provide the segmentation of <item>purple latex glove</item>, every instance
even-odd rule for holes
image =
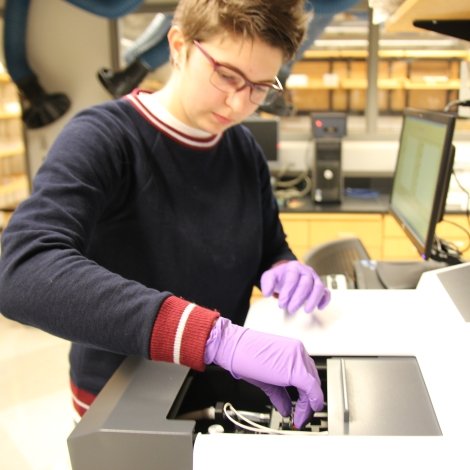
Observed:
[[[310,313],[316,308],[322,309],[326,307],[330,300],[331,295],[329,290],[325,287],[318,275],[311,267],[296,261],[290,261],[285,263],[279,264],[264,272],[261,277],[261,290],[264,296],[268,297],[274,294],[278,296],[278,301],[279,307],[285,309],[290,313],[295,313],[303,304],[305,312]]]
[[[280,414],[284,416],[290,416],[292,406],[290,397],[285,387],[294,385],[300,394],[295,407],[294,420],[295,428],[301,428],[314,412],[322,409],[324,399],[319,376],[313,360],[308,355],[303,345],[299,340],[260,332],[235,325],[225,318],[220,317],[216,322],[207,341],[204,359],[206,364],[213,363],[229,371],[235,378],[244,380],[258,387],[264,391]]]

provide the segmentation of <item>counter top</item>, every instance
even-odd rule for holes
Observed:
[[[280,212],[283,213],[388,213],[389,194],[378,194],[367,197],[344,196],[342,203],[329,203],[317,204],[310,198],[293,199],[286,204],[280,204]]]
[[[314,203],[312,199],[308,197],[292,199],[286,203],[282,201],[278,201],[280,213],[300,214],[305,213],[342,213],[385,214],[389,212],[389,208],[390,194],[378,194],[370,196],[344,196],[341,203],[321,203],[323,204]],[[464,214],[466,211],[453,207],[447,206],[446,214]]]

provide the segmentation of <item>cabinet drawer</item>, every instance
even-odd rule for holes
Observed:
[[[383,260],[419,260],[420,256],[415,247],[408,239],[404,238],[398,238],[390,239],[384,239],[383,252]]]
[[[312,246],[329,241],[342,238],[357,237],[366,245],[381,247],[382,228],[381,215],[354,215],[348,214],[346,215],[337,215],[333,218],[315,218],[310,223],[310,242]]]
[[[351,213],[347,214],[335,213],[290,214],[281,214],[281,219],[290,247],[299,259],[304,259],[306,254],[317,245],[342,238],[357,237],[363,242],[371,257],[375,259],[380,259],[382,255],[382,214],[365,214]]]
[[[393,216],[389,215],[385,215],[384,218],[384,236],[385,238],[392,237],[403,237],[404,233],[402,229],[396,221]]]

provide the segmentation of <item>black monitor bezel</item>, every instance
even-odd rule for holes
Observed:
[[[447,197],[449,183],[453,168],[454,147],[452,143],[456,119],[455,115],[438,111],[414,109],[415,108],[408,108],[404,110],[402,126],[400,134],[398,154],[395,168],[394,177],[390,198],[389,211],[406,235],[416,248],[423,260],[435,259],[439,259],[438,255],[435,251],[436,226],[442,219],[445,209],[445,204]],[[394,193],[396,186],[396,172],[400,163],[400,152],[407,118],[414,118],[446,125],[446,132],[441,152],[439,170],[433,197],[431,213],[427,226],[426,235],[424,241],[416,232],[408,221],[393,204]]]
[[[263,151],[265,157],[268,162],[279,162],[279,146],[280,132],[279,127],[280,121],[278,117],[267,118],[263,117],[250,117],[242,121],[242,125],[248,128],[253,135]]]

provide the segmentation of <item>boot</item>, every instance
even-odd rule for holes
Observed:
[[[22,119],[27,128],[34,129],[46,126],[58,119],[67,112],[70,107],[71,103],[68,97],[62,93],[47,94],[40,84],[36,76],[32,75],[24,79],[17,81],[16,84],[24,100],[23,107]]]
[[[106,90],[115,98],[128,94],[141,83],[141,82],[150,71],[150,69],[142,62],[138,58],[121,71],[115,72],[104,68],[99,70],[97,74],[99,80]]]

